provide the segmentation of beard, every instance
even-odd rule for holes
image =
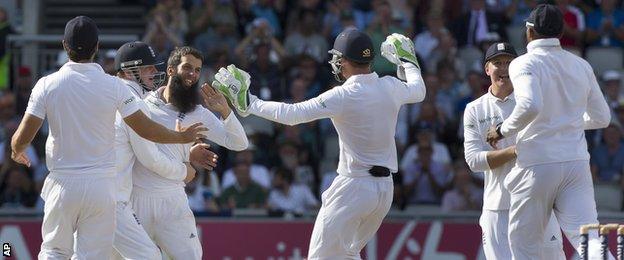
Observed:
[[[200,104],[199,91],[198,82],[190,86],[186,85],[183,79],[178,75],[172,76],[172,81],[170,86],[170,103],[182,113],[186,113],[190,112],[194,110],[196,106]]]

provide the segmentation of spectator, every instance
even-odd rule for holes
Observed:
[[[19,122],[18,116],[16,109],[16,96],[12,92],[8,91],[0,92],[0,129],[12,122]],[[6,137],[10,137],[8,134]],[[2,138],[0,138],[0,141],[2,141]]]
[[[419,158],[409,164],[403,174],[403,188],[410,204],[440,204],[442,196],[446,190],[450,187],[453,176],[443,164],[432,159],[433,148],[427,144],[421,144],[418,148]]]
[[[440,14],[430,14],[426,20],[426,30],[417,35],[414,39],[416,48],[416,52],[422,60],[421,61],[427,68],[436,67],[437,62],[453,48],[455,44],[454,40],[449,30],[445,26],[444,17]]]
[[[327,9],[328,9],[323,18],[323,34],[327,40],[331,41],[337,37],[339,33],[343,31],[347,26],[351,26],[355,27],[355,22],[353,16],[352,0],[332,0],[327,2]]]
[[[237,36],[236,29],[237,18],[234,4],[228,0],[224,1],[220,0],[200,0],[201,3],[193,7],[189,15],[189,32],[186,37],[191,41],[195,41],[197,36],[208,32],[209,31],[213,30],[220,25],[231,26],[228,30],[231,30],[234,35]],[[219,42],[213,42],[213,44],[222,44]],[[200,51],[204,51],[202,49],[198,48]]]
[[[165,50],[171,51],[175,47],[184,45],[184,37],[188,30],[188,19],[185,12],[181,6],[181,0],[159,0],[158,3],[154,9],[150,11],[146,33],[143,39],[143,41],[155,48],[161,53]],[[165,54],[168,56],[168,52]]]
[[[607,102],[612,109],[615,109],[621,103],[619,102],[624,100],[624,96],[622,96],[621,89],[621,76],[619,72],[612,70],[610,70],[605,72],[602,76],[603,88]]]
[[[250,165],[250,174],[251,180],[258,184],[266,190],[269,190],[271,186],[271,177],[268,170],[265,166],[259,164],[255,164],[254,158],[254,154],[257,150],[256,151],[256,146],[250,143],[247,150],[239,152],[235,156],[235,160],[236,164],[242,163]],[[222,183],[221,185],[224,190],[236,184],[236,177],[234,172],[235,168],[231,168],[226,171],[223,175]]]
[[[603,132],[603,142],[600,144],[593,150],[591,158],[592,164],[592,174],[594,181],[601,182],[616,182],[624,179],[622,176],[622,172],[624,169],[624,146],[622,142],[622,136],[621,127],[617,124],[611,123]]]
[[[405,152],[401,160],[401,165],[400,169],[403,171],[407,170],[411,162],[418,161],[418,150],[421,145],[427,145],[432,147],[432,160],[440,163],[446,166],[450,166],[451,160],[450,154],[448,149],[446,145],[435,140],[435,135],[434,130],[431,125],[424,123],[417,124],[415,132],[416,132],[416,143],[408,147]]]
[[[220,68],[225,67],[231,64],[230,59],[230,54],[225,50],[215,50],[209,57],[206,62],[209,62],[209,66],[203,66],[199,82],[200,85],[204,83],[212,84],[214,79],[214,75],[217,73]]]
[[[321,26],[319,22],[319,14],[315,11],[307,10],[303,10],[300,15],[300,21],[297,28],[286,37],[285,42],[285,47],[289,56],[297,56],[302,54],[306,54],[318,60],[316,62],[322,62],[326,61],[328,46],[326,39],[323,36],[318,29]]]
[[[454,22],[454,35],[459,47],[470,46],[475,46],[485,38],[489,32],[496,32],[501,38],[506,39],[507,37],[505,29],[509,21],[502,14],[489,11],[485,9],[485,0],[469,0],[470,6],[470,10],[460,18]]]
[[[307,211],[318,207],[319,203],[310,190],[308,186],[303,185],[293,184],[293,173],[289,170],[282,168],[280,168],[275,171],[275,175],[273,181],[273,188],[269,194],[268,203],[269,208],[273,211],[288,213],[293,213],[297,215],[301,215]]]
[[[458,115],[455,112],[455,106],[462,96],[461,83],[458,79],[458,76],[454,64],[446,62],[440,62],[437,67],[437,72],[439,83],[435,91],[435,96],[431,96],[435,102],[437,107],[444,115],[444,117],[452,120],[456,120]]]
[[[16,94],[16,111],[18,115],[23,116],[26,109],[31,92],[33,85],[32,78],[32,74],[30,68],[25,66],[18,67],[17,77],[15,81],[14,90]]]
[[[283,82],[282,73],[279,66],[276,62],[271,61],[270,54],[272,49],[270,44],[260,43],[254,47],[254,55],[251,62],[248,66],[248,72],[254,80],[250,86],[251,93],[259,93],[260,98],[270,100],[280,100],[283,96]]]
[[[238,43],[238,38],[235,29],[235,23],[227,19],[223,19],[214,21],[213,25],[197,36],[194,40],[193,46],[209,57],[215,55],[215,52],[222,51],[224,50],[227,54],[232,55],[234,54],[234,50]]]
[[[189,205],[192,211],[197,212],[219,213],[219,208],[216,199],[220,196],[219,182],[215,173],[204,171],[204,174],[199,174],[197,178],[193,179],[190,183],[187,183],[185,188],[189,201]]]
[[[483,191],[472,182],[472,178],[466,163],[462,160],[455,162],[454,169],[453,189],[445,192],[442,201],[442,210],[445,212],[459,211],[476,210],[480,210],[482,205],[483,197]]]
[[[250,165],[242,161],[236,163],[233,169],[236,179],[236,184],[233,185],[224,190],[219,199],[220,204],[222,208],[234,209],[247,208],[265,208],[266,194],[262,187],[252,180],[250,176]]]
[[[291,141],[287,140],[280,144],[278,153],[281,164],[280,168],[284,168],[294,173],[294,183],[298,184],[302,184],[307,186],[311,189],[313,188],[316,180],[316,176],[311,166],[303,164],[301,164],[300,159],[300,152],[299,154],[300,147],[295,143]]]
[[[114,63],[116,54],[116,50],[112,49],[110,49],[103,52],[104,54],[100,62],[102,68],[106,73],[110,75],[115,76],[117,75],[117,72],[115,68],[115,64]]]
[[[563,35],[560,39],[561,46],[564,48],[581,50],[582,44],[582,38],[584,34],[585,28],[585,18],[581,10],[574,6],[570,4],[570,0],[555,0],[556,4],[559,8],[563,15],[564,21]]]
[[[270,0],[257,0],[251,7],[251,13],[257,18],[262,18],[267,20],[270,26],[274,35],[278,37],[282,35],[282,30],[276,9],[273,5],[274,2]]]
[[[616,7],[616,0],[600,0],[600,9],[595,10],[587,15],[587,27],[586,42],[590,45],[595,46],[624,47],[624,11]]]
[[[27,169],[18,165],[12,162],[4,165],[0,170],[0,208],[5,209],[12,209],[33,208],[36,202],[38,195],[33,182],[29,176]]]
[[[329,84],[330,79],[329,72],[321,69],[320,63],[318,63],[316,59],[307,54],[303,54],[296,58],[297,62],[295,67],[291,69],[292,73],[294,77],[299,77],[308,82],[308,86],[305,96],[306,100],[317,96],[324,91]]]
[[[253,21],[248,27],[248,34],[237,46],[234,51],[239,63],[244,67],[246,67],[257,58],[258,55],[263,53],[258,53],[258,46],[262,45],[264,46],[268,45],[270,50],[269,57],[272,63],[276,63],[280,62],[280,60],[286,56],[286,51],[279,41],[275,38],[267,21],[261,17]]]
[[[512,0],[506,13],[506,16],[511,19],[511,25],[524,27],[526,20],[529,16],[530,12],[538,5],[536,0],[523,0],[515,1],[517,0]]]
[[[373,43],[375,55],[373,61],[373,67],[374,71],[381,75],[388,75],[396,73],[396,65],[392,64],[381,55],[380,49],[381,43],[385,40],[387,36],[393,33],[398,33],[402,34],[405,32],[399,27],[394,24],[392,19],[391,6],[387,1],[382,0],[374,2],[374,18],[368,27],[367,31]]]
[[[11,26],[9,22],[8,15],[7,11],[4,8],[0,7],[0,92],[8,88],[9,73],[10,59],[10,54],[8,54],[6,47],[6,40],[8,35],[15,33]]]

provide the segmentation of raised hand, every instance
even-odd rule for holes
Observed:
[[[230,114],[231,110],[228,104],[227,100],[223,94],[217,91],[207,83],[203,83],[200,93],[208,109],[214,112],[218,112],[224,119]]]
[[[234,107],[240,115],[245,116],[249,115],[248,110],[249,106],[253,101],[253,96],[250,96],[248,92],[250,84],[250,77],[248,73],[239,69],[234,65],[230,65],[225,68],[220,68],[218,72],[215,76],[215,80],[212,85],[224,95]]]

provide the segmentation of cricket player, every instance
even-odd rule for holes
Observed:
[[[154,243],[137,220],[133,210],[129,204],[132,187],[132,175],[134,163],[138,161],[147,168],[165,178],[177,181],[183,180],[187,182],[193,179],[195,175],[195,170],[188,162],[184,163],[160,151],[155,144],[137,135],[122,119],[118,113],[115,124],[116,134],[115,140],[116,150],[117,185],[118,189],[117,193],[116,218],[117,222],[114,243],[117,257],[121,256],[125,259],[162,259],[160,250]],[[145,98],[150,92],[161,86],[165,79],[165,73],[157,70],[155,66],[159,64],[156,59],[155,53],[151,47],[145,43],[137,41],[127,43],[121,46],[117,52],[114,63],[117,74],[138,99],[142,111],[149,116],[149,112],[141,100]],[[209,152],[211,156],[204,157],[197,164],[209,164],[209,170],[216,166],[216,155],[205,148],[207,144],[200,143],[195,145],[190,154]],[[201,158],[202,154],[191,156],[191,158]]]
[[[497,143],[497,150],[493,150],[486,140],[487,131],[491,125],[501,122],[510,115],[515,105],[512,83],[509,78],[508,68],[510,63],[517,55],[515,49],[508,43],[494,43],[486,50],[484,70],[491,80],[491,84],[486,94],[468,104],[464,113],[464,145],[465,159],[473,172],[484,172],[484,198],[482,214],[479,221],[482,231],[483,250],[487,259],[512,259],[508,240],[509,204],[509,193],[503,185],[504,178],[511,170],[515,164],[516,153],[515,148],[515,136],[508,136]],[[563,248],[561,230],[553,214],[546,229],[542,242],[544,246],[544,259],[565,259]]]
[[[204,56],[197,50],[186,46],[174,50],[168,59],[167,72],[169,79],[166,86],[155,91],[144,99],[153,120],[173,129],[179,125],[186,126],[201,122],[209,129],[205,136],[208,140],[232,150],[241,151],[247,148],[248,140],[242,126],[229,107],[224,96],[205,83],[199,90],[198,83]],[[133,186],[131,198],[132,207],[146,232],[162,250],[164,254],[174,259],[201,259],[202,251],[193,214],[189,206],[188,199],[184,189],[184,183],[181,178],[173,179],[165,177],[153,171],[148,166],[139,161],[134,163],[133,178]],[[164,153],[180,162],[188,162],[191,144],[177,145],[165,145],[157,144],[158,148]],[[203,97],[209,110],[200,105]],[[216,117],[211,110],[219,114],[220,118]]]
[[[509,225],[509,239],[513,259],[542,259],[542,242],[548,222],[553,211],[565,235],[577,249],[580,243],[579,229],[581,225],[598,223],[587,145],[584,134],[585,129],[605,128],[610,122],[610,112],[591,67],[586,61],[562,49],[559,40],[563,30],[563,15],[555,5],[539,5],[531,13],[526,22],[527,49],[528,53],[513,60],[509,68],[509,75],[513,84],[516,104],[511,114],[500,124],[489,128],[486,140],[493,145],[505,137],[517,135],[516,149],[517,153],[516,165],[503,181],[510,194]],[[590,258],[599,258],[599,242],[595,233],[590,235]]]
[[[207,129],[196,124],[183,132],[172,131],[150,120],[139,108],[137,100],[120,79],[106,74],[100,66],[92,61],[98,50],[98,28],[93,20],[84,16],[78,16],[69,21],[66,25],[62,44],[70,59],[59,71],[40,79],[34,86],[25,115],[12,139],[12,160],[29,166],[30,162],[24,151],[41,126],[44,119],[48,119],[50,132],[46,145],[46,163],[50,172],[45,181],[41,196],[45,202],[42,229],[43,240],[38,259],[69,259],[74,252],[74,232],[76,235],[76,259],[107,259],[111,257],[115,224],[115,177],[114,122],[117,111],[128,125],[141,136],[155,142],[180,143],[192,142],[204,135],[198,133]]]
[[[404,104],[420,102],[424,99],[426,90],[414,51],[413,42],[404,36],[397,34],[390,35],[382,45],[382,55],[398,66],[399,75],[407,79],[407,84],[394,77],[380,77],[369,69],[375,54],[370,37],[361,31],[350,29],[339,34],[330,53],[334,56],[330,62],[335,76],[342,84],[310,100],[294,104],[263,101],[247,93],[250,82],[249,75],[230,64],[227,69],[221,68],[215,77],[213,85],[218,87],[224,93],[240,112],[253,114],[282,124],[295,125],[323,118],[331,119],[339,135],[340,151],[338,170],[339,174],[328,189],[322,194],[322,205],[315,222],[308,253],[308,259],[360,259],[360,251],[373,236],[390,208],[393,196],[393,185],[391,173],[398,171],[396,148],[394,136],[399,108]]]

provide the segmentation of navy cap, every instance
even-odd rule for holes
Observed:
[[[366,34],[356,29],[346,29],[338,35],[334,43],[333,49],[328,52],[331,54],[337,54],[342,56],[349,60],[359,63],[368,63],[372,61],[375,55],[371,38]]]
[[[68,21],[65,27],[64,36],[64,40],[66,44],[71,50],[76,52],[82,55],[87,55],[93,53],[98,42],[98,29],[95,23],[91,18],[84,16],[78,16]]]
[[[512,45],[506,42],[498,42],[500,43],[495,43],[489,46],[489,47],[486,52],[484,62],[487,62],[492,59],[498,56],[503,55],[507,55],[513,57],[517,57],[517,53]]]
[[[157,65],[163,62],[158,62],[156,59],[156,55],[153,49],[147,44],[138,40],[133,42],[129,42],[124,44],[119,48],[115,57],[114,66],[117,71],[131,67],[151,65]]]
[[[543,4],[536,7],[530,14],[526,21],[526,25],[533,28],[536,32],[542,36],[547,37],[558,37],[562,33],[564,24],[563,15],[557,6],[548,4]]]

